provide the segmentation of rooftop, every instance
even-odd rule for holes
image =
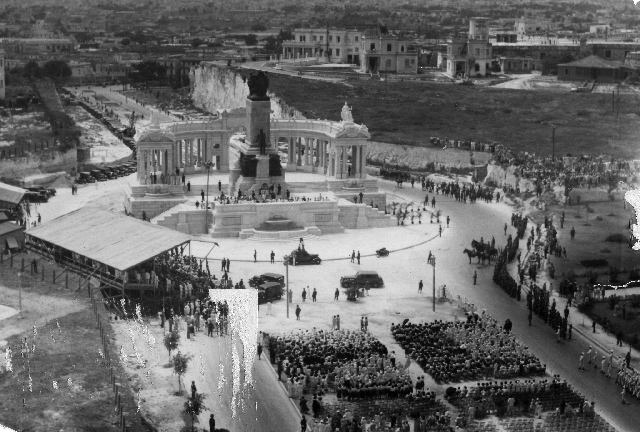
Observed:
[[[149,260],[160,254],[190,241],[192,237],[182,233],[121,214],[95,208],[83,207],[27,231],[27,236],[48,242],[118,270],[123,271]]]
[[[582,67],[596,68],[603,69],[617,69],[623,66],[623,62],[605,60],[595,55],[591,55],[582,59],[567,63],[558,64],[558,66],[567,67],[565,66]]]
[[[6,202],[14,204],[19,204],[22,199],[24,195],[27,191],[24,189],[4,183],[0,183],[0,202]]]

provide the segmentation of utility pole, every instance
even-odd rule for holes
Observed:
[[[285,278],[286,284],[286,312],[287,320],[289,317],[289,269],[288,271],[289,263],[289,255],[285,255],[284,258],[284,263],[286,271],[285,274],[286,280]]]
[[[552,161],[555,162],[555,135],[556,127],[554,126],[552,126]]]
[[[432,292],[433,295],[432,300],[432,309],[434,313],[435,311],[436,299],[436,293],[435,276],[436,266],[435,255],[431,255],[431,259],[426,262],[433,267]]]
[[[207,175],[206,196],[206,203],[204,207],[205,215],[204,233],[208,233],[208,207],[209,189],[209,185],[210,171],[213,165],[213,161],[208,161],[205,165],[207,169]]]

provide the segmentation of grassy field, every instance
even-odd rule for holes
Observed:
[[[418,82],[385,82],[364,80],[342,85],[293,77],[270,74],[270,89],[288,104],[301,111],[306,117],[339,120],[341,108],[345,101],[352,107],[355,121],[367,125],[372,135],[372,140],[399,144],[418,145],[425,144],[431,136],[487,142],[494,141],[509,145],[516,150],[524,150],[550,154],[552,150],[552,124],[556,125],[556,154],[598,153],[604,152],[623,157],[640,157],[640,149],[637,145],[637,138],[640,134],[640,97],[629,95],[619,96],[616,114],[612,112],[611,95],[576,93],[539,90],[529,91]]]
[[[0,406],[0,418],[4,424],[17,430],[32,431],[56,430],[75,431],[118,431],[118,419],[114,410],[114,398],[107,369],[101,366],[98,351],[101,347],[100,334],[96,327],[93,313],[88,306],[78,312],[72,313],[37,328],[37,335],[35,339],[32,330],[10,338],[8,343],[13,352],[13,373],[0,374],[0,392],[3,396]],[[125,388],[122,403],[130,408],[127,418],[130,431],[148,431],[139,418],[132,410],[135,406],[131,392]],[[26,336],[29,346],[36,345],[27,362],[21,355],[21,342]],[[32,380],[32,393],[28,388],[29,374]],[[58,385],[58,391],[53,388],[54,379]],[[71,387],[67,382],[71,378]]]

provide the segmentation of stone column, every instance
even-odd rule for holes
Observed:
[[[301,137],[297,137],[296,140],[296,149],[297,157],[296,164],[297,166],[301,166],[302,165],[301,152],[301,142],[302,138]]]
[[[361,145],[360,148],[360,178],[365,178],[366,170],[366,161],[365,146]]]
[[[358,147],[357,145],[352,147],[352,174],[354,178],[359,178],[359,160],[360,162],[359,145]]]
[[[311,154],[310,156],[311,150],[311,144],[310,139],[309,137],[305,137],[305,166],[309,166],[311,163]]]

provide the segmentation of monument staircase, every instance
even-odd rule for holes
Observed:
[[[386,214],[382,211],[372,207],[367,204],[359,204],[349,203],[339,205],[340,211],[339,221],[342,226],[347,229],[366,228],[374,228],[395,226],[397,223],[393,216]]]
[[[183,203],[175,206],[163,212],[151,219],[152,223],[189,234],[203,234],[209,232],[213,225],[214,218],[211,210],[208,210],[209,214],[207,220],[207,226],[206,231],[204,226],[205,222],[205,212],[201,209],[192,204]]]

